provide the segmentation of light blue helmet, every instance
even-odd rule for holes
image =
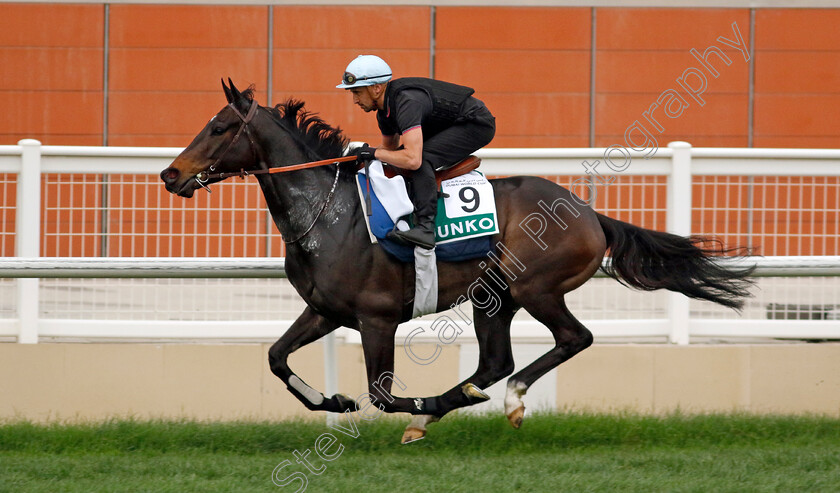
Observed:
[[[361,55],[349,63],[342,78],[342,83],[336,86],[337,88],[346,89],[384,83],[392,79],[392,73],[388,64],[378,56],[372,55]]]

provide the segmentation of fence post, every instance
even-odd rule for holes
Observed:
[[[667,210],[666,225],[668,232],[682,236],[691,235],[692,190],[691,146],[688,142],[670,142],[668,146],[672,151],[672,165],[667,184]],[[669,340],[673,344],[685,345],[689,343],[689,317],[690,311],[689,298],[682,294],[673,292],[668,292],[668,317],[671,323],[671,329]]]
[[[31,139],[25,139],[18,142],[21,147],[21,168],[17,179],[15,256],[32,258],[40,256],[41,198],[41,142]],[[17,301],[19,326],[18,343],[33,344],[38,343],[39,291],[39,278],[17,279]]]

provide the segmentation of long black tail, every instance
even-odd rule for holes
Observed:
[[[741,309],[753,283],[749,278],[756,266],[740,269],[724,267],[715,261],[715,256],[734,253],[743,254],[743,249],[710,248],[704,245],[712,243],[720,247],[720,243],[701,237],[686,237],[645,229],[598,214],[598,219],[604,231],[610,252],[611,262],[602,269],[607,275],[628,286],[647,291],[666,289],[682,293],[692,298],[708,300],[737,310]]]

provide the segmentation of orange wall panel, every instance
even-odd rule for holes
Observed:
[[[0,123],[0,135],[4,144],[14,144],[22,138],[33,138],[41,140],[45,144],[70,144],[85,145],[80,142],[86,142],[90,145],[101,144],[102,118],[102,94],[97,92],[89,92],[41,91],[37,92],[17,91],[0,91],[0,106],[4,113]]]
[[[497,133],[490,147],[519,147],[523,138],[536,139],[534,147],[552,147],[551,141],[563,138],[567,139],[563,147],[583,147],[585,129],[580,126],[580,121],[585,121],[589,111],[588,98],[582,95],[570,94],[539,94],[535,95],[510,93],[491,93],[487,95],[477,94],[489,107],[496,117]]]
[[[840,85],[840,44],[837,50],[827,51],[762,51],[756,55],[756,90],[763,93],[811,94],[818,93],[838,93]]]
[[[430,9],[425,7],[362,6],[275,6],[274,10],[274,47],[281,49],[311,49],[324,50],[345,49],[353,51],[386,48],[394,50],[428,50],[430,35]],[[347,63],[338,69],[339,79]]]
[[[167,5],[138,5],[116,4],[111,6],[111,42],[113,46],[132,48],[264,48],[267,43],[267,7],[233,6]]]
[[[539,93],[575,93],[588,96],[589,86],[589,66],[590,54],[585,51],[553,51],[525,56],[518,51],[460,50],[447,50],[445,54],[441,54],[436,64],[436,77],[470,86],[476,89],[478,95],[492,92]]]
[[[541,51],[549,49],[580,50],[588,50],[590,46],[591,12],[589,8],[531,8],[509,7],[438,7],[437,11],[436,26],[436,47],[442,50],[460,49],[495,50],[532,50]]]
[[[656,95],[644,94],[622,93],[620,94],[599,94],[596,99],[596,127],[598,131],[596,145],[608,146],[613,144],[627,146],[624,135],[627,128],[638,121],[644,126],[649,135],[657,140],[660,147],[665,147],[669,142],[677,140],[690,142],[695,146],[705,146],[704,142],[728,139],[732,147],[745,147],[748,131],[748,122],[747,118],[749,106],[748,94],[704,94],[705,106],[699,106],[696,102],[686,109],[680,117],[672,119],[665,116],[660,106],[649,113],[651,118],[661,125],[664,131],[660,132],[655,130],[654,125],[645,118],[644,114],[656,100]],[[634,132],[633,136],[641,142],[643,138],[641,133]]]
[[[3,11],[0,17],[0,46],[16,46],[20,47],[37,46],[65,48],[69,46],[100,48],[103,38],[104,7],[100,5],[44,4],[26,4],[4,3],[2,7]]]
[[[756,135],[754,139],[754,147],[761,148],[840,148],[840,140],[837,135],[831,136],[786,136],[764,135]]]
[[[134,145],[138,143],[161,145],[187,145],[206,123],[225,103],[219,80],[230,76],[241,90],[253,83],[265,89],[267,78],[267,7],[114,5],[111,9],[111,39],[109,127],[109,143],[113,145]]]
[[[599,51],[596,57],[596,90],[600,93],[649,93],[655,97],[668,88],[684,93],[684,89],[678,84],[677,79],[683,76],[683,72],[693,67],[702,70],[702,65],[687,51]],[[746,94],[749,71],[749,65],[737,50],[723,49],[722,52],[728,57],[730,64],[716,55],[709,55],[709,63],[720,75],[716,78],[703,68],[703,72],[708,83],[703,95],[738,92]],[[696,103],[690,95],[684,94],[686,100],[691,104]],[[708,36],[712,41],[714,32],[708,32]],[[698,52],[703,53],[704,48]]]
[[[670,141],[683,140],[699,146],[718,141],[727,145],[746,146],[748,142],[749,100],[749,65],[742,52],[717,40],[721,36],[740,43],[748,52],[749,28],[749,11],[741,9],[630,9],[612,8],[597,10],[595,146],[630,145],[623,135],[637,120],[661,147]],[[683,99],[682,113],[668,117],[657,100],[668,90],[676,91]],[[711,70],[689,52],[693,48],[702,56],[710,46],[717,46],[728,60],[710,52],[706,60]],[[695,88],[706,87],[693,97],[679,82],[680,78]],[[740,41],[732,26],[733,22],[737,25]],[[636,144],[643,142],[642,136],[637,134]],[[644,117],[646,110],[655,123]]]
[[[780,94],[757,94],[755,100],[755,134],[766,138],[775,137],[788,137],[789,143],[792,137],[800,136],[805,137],[834,137],[835,147],[840,146],[840,118],[837,113],[837,108],[840,108],[840,92],[833,94],[812,94],[802,95]],[[777,147],[772,144],[767,147]]]
[[[589,130],[590,51],[591,10],[584,8],[505,8],[483,7],[478,8],[442,7],[437,9],[435,77],[470,86],[476,89],[476,97],[483,100],[496,117],[497,133],[490,147],[518,147],[587,146]]]
[[[756,14],[755,134],[755,145],[766,147],[840,147],[840,121],[836,109],[840,99],[840,33],[836,27],[840,21],[840,11],[832,9],[760,9]]]
[[[64,48],[44,47],[0,48],[0,65],[3,69],[0,73],[0,90],[5,89],[35,91],[101,91],[103,87],[103,53],[101,48],[69,47]]]
[[[128,92],[112,94],[109,106],[111,115],[109,144],[126,146],[141,145],[150,145],[154,142],[160,142],[158,146],[187,146],[212,117],[227,104],[220,86],[219,91],[187,93],[169,92]]]
[[[174,92],[214,91],[223,94],[220,80],[230,77],[241,91],[253,83],[260,89],[265,90],[265,66],[266,50],[257,49],[247,50],[229,48],[207,49],[186,48],[184,49],[164,51],[157,49],[113,49],[110,82],[115,91],[126,92],[158,91],[170,88]]]
[[[0,144],[13,144],[22,138],[36,138],[47,144],[101,144],[103,101],[103,68],[104,10],[102,6],[91,5],[5,4],[0,19],[0,94],[0,105],[4,112],[0,130]]]
[[[756,9],[756,25],[761,27],[756,29],[755,38],[757,50],[784,50],[813,51],[833,50],[840,47],[840,30],[836,29],[840,21],[840,12],[836,9],[777,9]]]
[[[242,87],[255,82],[263,97],[270,89],[274,103],[292,95],[311,101],[308,107],[356,138],[375,139],[379,136],[369,118],[331,93],[343,66],[357,53],[372,52],[385,56],[399,75],[428,75],[432,42],[432,10],[426,6],[320,6],[110,5],[109,27],[104,25],[105,5],[5,4],[0,24],[0,98],[11,122],[0,133],[5,144],[23,137],[38,137],[48,143],[100,143],[103,82],[107,76],[113,100],[144,94],[218,92],[218,77],[231,76]],[[725,94],[739,102],[715,133],[707,133],[719,113],[694,105],[660,136],[699,142],[719,141],[720,145],[746,145],[744,129],[749,118],[739,96],[747,92],[748,67],[738,51],[716,42],[719,35],[733,40],[732,23],[737,23],[743,39],[750,40],[748,9],[508,7],[437,7],[434,12],[435,73],[439,77],[475,86],[482,99],[494,99],[490,93],[523,94],[533,97],[588,97],[592,17],[597,19],[595,144],[607,145],[649,107],[656,95],[673,86],[681,71],[698,63],[687,52],[717,43],[734,62],[729,66],[714,58],[721,77],[709,80],[706,96]],[[755,9],[755,145],[837,147],[840,123],[830,110],[840,81],[840,11],[833,9]],[[119,111],[109,111],[112,142],[182,145],[184,136],[196,133],[196,127],[179,128],[176,139],[138,123],[127,132],[128,122],[143,119],[121,113],[126,103],[119,102]],[[575,120],[540,136],[532,132],[508,134],[502,122],[499,140],[544,144],[538,138],[547,136],[549,142],[588,145],[588,114],[580,118],[575,104]],[[102,74],[105,28],[110,36],[110,74]],[[348,26],[377,25],[377,36],[351,35]],[[268,43],[274,50],[273,88],[267,88]],[[545,127],[556,118],[539,114],[530,116]],[[217,106],[197,108],[204,120]],[[156,124],[162,111],[145,108]],[[269,12],[273,12],[274,26],[268,26]],[[507,110],[491,108],[505,118]]]
[[[670,50],[687,51],[692,48],[702,51],[720,36],[733,39],[732,23],[736,22],[744,40],[749,40],[749,11],[745,9],[655,8],[599,8],[597,12],[598,50],[643,50],[666,51]]]

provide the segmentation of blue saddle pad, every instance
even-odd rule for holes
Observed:
[[[370,191],[372,210],[372,216],[368,217],[371,231],[386,252],[402,262],[409,263],[414,263],[414,247],[401,244],[385,238],[387,234],[395,227],[393,222],[371,187]],[[437,260],[450,262],[454,262],[483,257],[492,250],[492,235],[478,237],[449,243],[436,245],[435,251]],[[367,191],[367,177],[359,172],[357,176],[362,191]]]

